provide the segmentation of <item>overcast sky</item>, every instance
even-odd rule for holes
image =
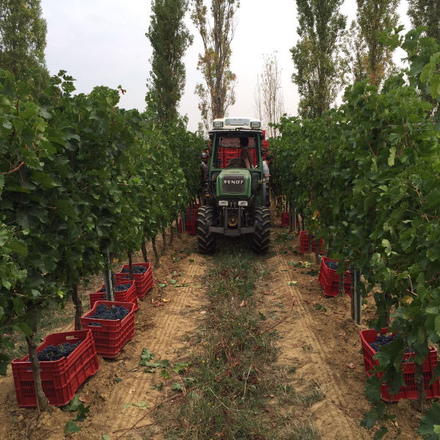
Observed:
[[[96,86],[107,86],[116,89],[120,84],[127,92],[120,100],[120,107],[128,109],[136,108],[142,111],[145,107],[146,82],[149,74],[152,51],[148,40],[145,36],[149,26],[151,13],[151,0],[41,0],[43,16],[47,22],[46,64],[52,75],[63,69],[76,79],[75,85],[78,93],[88,93]],[[290,51],[297,41],[296,30],[297,26],[295,0],[240,0],[240,7],[236,15],[236,30],[232,45],[231,69],[237,75],[236,94],[236,104],[228,110],[229,115],[242,116],[255,116],[255,88],[258,74],[262,72],[264,56],[275,52],[281,72],[285,111],[290,115],[296,115],[298,100],[295,85],[290,81],[293,70]],[[189,119],[188,130],[196,131],[201,114],[197,108],[198,98],[194,94],[195,85],[203,80],[197,68],[198,55],[202,48],[201,38],[188,18],[187,25],[194,37],[193,45],[188,49],[185,57],[186,73],[186,86],[179,110],[182,115],[187,115]],[[354,16],[356,0],[346,0],[342,13]]]

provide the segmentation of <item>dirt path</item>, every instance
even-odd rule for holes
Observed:
[[[84,440],[119,439],[164,439],[167,428],[154,418],[152,409],[161,403],[165,405],[178,405],[179,399],[171,389],[158,390],[161,380],[158,374],[145,373],[139,362],[142,349],[146,348],[155,355],[154,361],[167,359],[172,363],[184,361],[189,352],[188,335],[200,326],[205,318],[206,294],[202,276],[215,257],[203,257],[197,253],[195,237],[186,235],[181,241],[176,238],[174,248],[161,258],[161,267],[153,270],[155,286],[140,304],[140,309],[136,314],[134,339],[127,344],[117,359],[111,361],[100,358],[100,369],[79,391],[80,396],[91,409],[79,433],[64,435],[64,425],[75,416],[57,409],[37,419],[36,410],[17,408],[12,373],[0,379],[0,439],[59,440],[65,438]],[[364,393],[365,376],[359,338],[359,329],[350,319],[349,297],[325,298],[316,276],[308,274],[310,269],[292,266],[306,257],[297,252],[299,248],[298,238],[288,241],[276,239],[287,236],[276,218],[271,251],[265,259],[266,268],[270,275],[257,290],[262,310],[269,318],[279,333],[280,356],[276,364],[296,367],[296,376],[303,378],[304,384],[317,383],[325,393],[325,399],[311,406],[309,415],[324,440],[360,440],[372,438],[372,434],[360,427],[360,421],[368,406]],[[394,406],[403,440],[416,439],[417,414],[410,409],[406,401]],[[176,286],[168,283],[170,279],[177,280]],[[167,283],[167,287],[159,288],[158,283]],[[289,285],[291,281],[296,281],[296,286]]]
[[[345,386],[346,376],[354,374],[346,365],[354,361],[347,350],[345,359],[338,359],[339,365],[335,364],[335,358],[330,340],[336,338],[340,339],[339,343],[345,343],[341,334],[345,334],[342,330],[328,324],[331,319],[340,319],[340,316],[332,317],[327,316],[322,312],[316,316],[312,311],[314,301],[319,298],[321,302],[319,287],[316,282],[316,277],[301,274],[299,269],[288,265],[289,261],[299,261],[299,257],[293,258],[282,253],[283,246],[275,245],[275,254],[268,259],[268,266],[274,268],[274,280],[271,286],[275,301],[283,301],[285,310],[288,315],[286,320],[277,328],[282,337],[282,350],[278,363],[295,365],[297,369],[297,374],[302,377],[309,383],[314,381],[320,385],[326,396],[324,400],[311,407],[312,419],[324,438],[328,439],[349,440],[357,440],[370,438],[359,425],[359,421],[350,414],[348,399],[354,397],[362,400],[362,396],[357,395],[356,390],[347,390]],[[290,281],[296,281],[298,286],[289,286]],[[359,358],[354,360],[359,365]],[[342,297],[339,302],[345,302]],[[359,385],[360,390],[364,389]]]

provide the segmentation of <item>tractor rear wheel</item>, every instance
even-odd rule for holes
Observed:
[[[255,221],[255,232],[252,238],[252,247],[255,252],[261,254],[267,253],[269,247],[270,239],[270,212],[269,208],[264,207],[260,207],[255,209],[254,215]]]
[[[198,242],[198,248],[200,253],[205,254],[214,254],[216,247],[216,239],[215,234],[209,232],[209,226],[213,224],[214,215],[214,211],[213,207],[209,206],[201,206],[198,210],[197,230]]]

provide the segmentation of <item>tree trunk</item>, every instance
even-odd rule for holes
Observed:
[[[37,328],[37,321],[35,312],[36,312],[35,308],[32,306],[28,308],[31,321],[31,325],[30,326],[32,331],[30,335],[25,337],[28,349],[29,359],[31,363],[33,374],[37,405],[37,409],[38,413],[44,412],[48,411],[49,407],[49,402],[43,391],[41,378],[40,373],[40,368],[38,360],[36,351],[37,345],[35,341],[35,336]]]
[[[75,330],[80,330],[82,329],[81,318],[83,314],[83,309],[82,302],[79,296],[78,291],[79,280],[77,280],[72,290],[72,300],[75,306]]]
[[[173,244],[174,238],[174,234],[173,225],[171,222],[170,229],[170,246],[174,245]]]
[[[424,386],[423,364],[420,365],[416,363],[414,363],[415,370],[414,374],[414,378],[418,394],[418,398],[412,402],[412,406],[418,411],[424,415],[425,409],[425,402],[426,396]]]
[[[141,245],[142,256],[143,255],[144,262],[148,262],[148,258],[147,251],[146,242],[144,238]]]
[[[391,308],[389,304],[391,297],[392,296],[388,293],[386,293],[384,294],[385,300],[385,311],[384,315],[385,323],[385,327],[388,327],[390,324],[390,308]]]
[[[177,235],[180,240],[182,238],[181,235],[179,228],[178,219],[178,218],[175,219],[176,227]]]
[[[130,252],[128,253],[129,271],[129,277],[132,281],[134,279],[133,272],[133,268],[132,253]]]
[[[156,245],[156,237],[153,237],[152,240],[152,244],[153,252],[155,256],[155,266],[156,268],[160,267],[160,261],[159,256]]]
[[[165,227],[162,231],[162,237],[163,245],[161,254],[164,255],[166,252],[166,234]]]

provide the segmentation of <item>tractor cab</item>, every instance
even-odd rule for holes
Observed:
[[[266,185],[263,178],[263,155],[262,142],[264,137],[260,121],[249,118],[223,118],[214,120],[210,138],[209,176],[204,199],[206,203],[204,207],[199,208],[200,215],[198,224],[199,246],[200,252],[211,253],[216,234],[234,237],[246,234],[256,234],[260,227],[260,214],[264,211],[265,224],[270,212],[266,206]],[[254,239],[254,249],[261,253],[267,251],[268,243],[268,232],[265,228],[264,240]],[[205,245],[208,237],[209,246]]]

